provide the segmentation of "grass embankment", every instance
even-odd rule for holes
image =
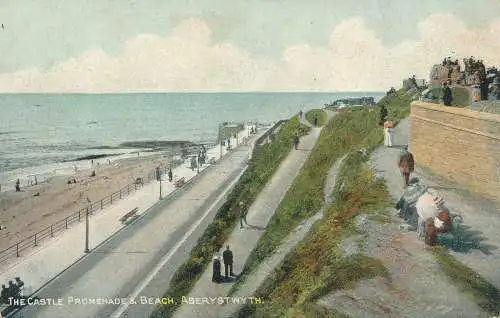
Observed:
[[[390,203],[388,191],[384,181],[376,178],[366,161],[368,157],[359,152],[355,152],[347,157],[338,177],[334,192],[335,201],[325,214],[325,218],[313,228],[312,232],[286,257],[281,267],[274,272],[256,294],[265,300],[264,304],[244,306],[239,313],[239,317],[313,317],[324,316],[325,310],[315,304],[318,299],[333,291],[349,288],[353,288],[360,279],[388,275],[388,271],[379,260],[359,254],[355,254],[345,257],[342,248],[342,237],[354,228],[352,224],[353,218],[361,212],[367,212],[387,208]],[[339,313],[330,313],[330,317],[340,317]],[[344,189],[340,191],[340,184],[344,184]]]
[[[459,261],[455,257],[451,255],[445,247],[438,246],[433,249],[433,253],[439,262],[441,267],[448,276],[461,290],[470,294],[475,300],[479,307],[488,313],[493,316],[500,314],[500,290],[499,290],[476,272]]]
[[[306,120],[313,125],[314,125],[315,120],[317,120],[317,126],[319,127],[324,126],[327,122],[327,115],[325,111],[321,109],[313,109],[308,111],[305,115]]]
[[[239,201],[244,201],[251,204],[270,179],[281,163],[293,147],[292,138],[297,131],[301,136],[308,133],[310,128],[300,123],[297,117],[293,117],[281,127],[272,142],[263,146],[260,151],[251,159],[250,166],[240,179],[224,204],[218,211],[213,223],[209,225],[191,252],[191,256],[175,273],[169,288],[164,295],[176,299],[186,296],[210,263],[214,254],[220,249],[234,228],[238,219],[236,208]],[[171,317],[176,309],[180,306],[180,300],[177,304],[158,306],[150,317]]]
[[[379,108],[361,108],[346,109],[331,119],[329,123],[324,127],[313,151],[302,169],[280,204],[257,245],[249,257],[240,276],[230,292],[233,293],[253,270],[267,257],[273,254],[286,236],[304,220],[317,213],[324,203],[324,183],[328,173],[333,164],[344,155],[360,148],[373,148],[381,144],[383,139],[382,129],[379,125]],[[411,96],[406,96],[402,90],[391,96],[384,97],[378,104],[385,104],[389,112],[389,116],[397,121],[409,115],[410,109]]]

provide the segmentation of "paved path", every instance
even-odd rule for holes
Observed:
[[[234,269],[235,273],[240,272],[248,257],[263,233],[261,229],[265,228],[286,193],[300,171],[303,165],[306,161],[320,134],[321,128],[312,128],[310,133],[302,138],[298,150],[293,150],[284,161],[250,208],[247,218],[248,223],[254,227],[253,229],[239,229],[239,223],[224,246],[229,244],[233,252],[235,261]],[[211,265],[201,277],[188,297],[210,297],[227,296],[232,284],[216,284],[211,281],[212,273]],[[188,318],[201,317],[219,317],[219,311],[221,307],[217,305],[187,305],[185,304],[176,311],[175,317],[184,317]]]
[[[324,190],[324,206],[316,214],[302,222],[297,228],[292,231],[272,256],[266,259],[259,265],[257,269],[248,276],[238,290],[233,296],[238,297],[245,297],[249,295],[253,295],[274,270],[280,265],[285,258],[295,246],[303,240],[317,221],[323,218],[325,210],[326,212],[333,202],[333,192],[339,172],[347,155],[345,155],[335,162],[332,166],[325,181]],[[220,307],[219,313],[219,317],[232,317],[244,304],[230,303]]]
[[[199,236],[212,220],[226,193],[229,185],[242,173],[246,166],[248,155],[248,146],[243,145],[230,153],[219,162],[204,171],[196,182],[185,186],[173,196],[152,207],[144,216],[114,235],[81,260],[72,266],[40,290],[37,297],[62,299],[64,306],[30,306],[17,313],[17,317],[109,317],[119,306],[114,304],[90,305],[70,304],[68,300],[80,298],[122,298],[129,297],[150,273],[153,280],[143,285],[141,296],[157,296],[163,294],[174,271],[188,256],[191,249],[189,245],[194,244]],[[169,252],[171,253],[167,268],[159,266],[157,273],[151,273],[154,268]],[[185,240],[183,236],[193,228],[191,224],[206,217],[200,226]],[[153,311],[154,305],[133,305],[132,307],[142,307],[140,316],[144,316],[146,311]],[[175,246],[178,250],[172,254]]]
[[[444,199],[446,205],[452,213],[462,215],[464,222],[459,228],[459,236],[450,246],[454,255],[460,260],[475,270],[498,288],[500,288],[500,273],[498,269],[500,262],[500,237],[497,232],[500,225],[500,206],[490,201],[468,195],[461,188],[454,185],[447,184],[437,176],[425,173],[417,167],[417,172],[411,177],[418,177],[421,182],[438,191]],[[375,169],[382,173],[387,182],[391,196],[395,199],[399,199],[403,192],[403,181],[396,164],[400,149],[381,147],[373,155],[373,160],[376,164]],[[409,144],[409,150],[411,151],[410,137],[411,121],[408,117],[395,128],[394,145],[398,146]],[[414,157],[417,165],[418,165],[418,157]]]

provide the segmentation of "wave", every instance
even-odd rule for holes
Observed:
[[[108,157],[117,156],[125,154],[126,153],[116,153],[112,154],[93,154],[79,157],[72,159],[60,161],[63,162],[70,162],[77,161],[90,160]]]
[[[152,148],[156,149],[160,148],[181,147],[189,146],[194,144],[193,142],[181,140],[168,141],[164,140],[151,140],[147,141],[129,141],[121,143],[118,148]]]

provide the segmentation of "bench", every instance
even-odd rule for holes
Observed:
[[[175,182],[175,186],[178,188],[182,187],[185,183],[185,179],[184,177],[179,179]]]
[[[135,208],[121,217],[120,220],[122,223],[126,223],[130,218],[134,218],[137,217],[138,207]]]

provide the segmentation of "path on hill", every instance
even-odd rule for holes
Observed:
[[[276,172],[252,205],[249,210],[247,218],[248,223],[252,227],[247,229],[240,229],[239,223],[229,238],[229,240],[223,245],[229,245],[233,252],[235,261],[234,268],[235,273],[240,272],[248,257],[256,245],[263,232],[278,206],[309,156],[320,134],[321,128],[313,127],[308,135],[302,137],[298,150],[293,150],[282,163]],[[206,270],[192,290],[189,297],[210,297],[227,296],[232,284],[217,284],[212,282],[212,269],[210,264],[209,268]],[[178,309],[174,316],[190,318],[199,317],[219,317],[218,311],[220,307],[216,305],[189,305],[185,304]]]
[[[223,203],[228,191],[244,170],[247,164],[249,145],[241,145],[212,166],[201,172],[196,182],[184,186],[173,196],[161,201],[135,222],[125,227],[59,276],[41,289],[37,296],[41,298],[63,299],[64,306],[29,306],[18,312],[17,317],[109,317],[118,308],[118,304],[92,304],[84,305],[68,302],[72,298],[111,299],[128,297],[141,288],[139,296],[156,297],[162,294],[169,283],[175,270],[189,257],[189,252],[206,228],[212,221],[218,209]],[[137,305],[131,305],[125,313],[135,310],[129,317],[144,316],[146,311],[152,311],[154,305],[141,305],[138,300]],[[145,279],[152,276],[151,282]]]
[[[301,146],[308,148],[308,153],[301,156],[301,164],[291,168],[286,162],[292,159],[293,151],[284,162],[249,210],[249,215],[262,204],[267,208],[265,212],[265,224],[260,227],[265,227],[271,218],[279,204],[300,171],[321,132],[322,127],[315,127],[304,118],[300,118],[302,123],[312,128],[311,134],[301,141]],[[286,240],[272,256],[259,266],[256,272],[249,275],[235,296],[247,297],[253,294],[266,278],[281,262],[291,249],[301,241],[309,231],[315,222],[323,216],[324,206],[318,213],[306,220],[290,234]],[[176,312],[175,317],[229,317],[240,308],[241,304],[228,304],[223,306],[213,305],[184,305]],[[229,244],[241,267],[255,247],[263,232],[257,230],[250,240],[240,229],[236,228],[226,245]],[[218,285],[211,282],[212,269],[210,268],[203,275],[191,293],[189,297],[204,297],[227,296],[233,284],[224,284]],[[332,204],[331,196],[342,158],[333,165],[325,183],[325,203]],[[328,121],[338,113],[327,111]],[[274,194],[281,191],[279,197]],[[235,267],[235,272],[238,272],[238,267]],[[249,224],[253,223],[249,217]]]
[[[360,281],[354,289],[338,291],[322,298],[318,303],[324,307],[338,310],[348,315],[359,317],[440,317],[482,317],[483,313],[471,297],[460,291],[444,272],[430,250],[425,249],[424,242],[417,239],[414,231],[406,231],[399,228],[404,221],[393,214],[392,221],[386,224],[375,222],[366,215],[361,215],[356,218],[357,229],[363,234],[358,236],[354,235],[344,240],[344,248],[347,254],[360,252],[381,260],[389,271],[390,280],[381,277]],[[396,163],[400,150],[397,146],[407,145],[409,139],[410,121],[406,118],[395,129],[395,148],[378,147],[372,155],[372,166],[378,176],[385,178],[390,194],[396,201],[403,194],[403,182]],[[462,214],[466,224],[485,221],[471,220],[463,206],[469,203],[455,195],[452,189],[444,189],[429,181],[424,175],[416,173],[416,177],[426,184],[438,188],[451,210]],[[470,254],[461,256],[483,266],[494,266],[497,256],[491,255],[479,255]],[[480,219],[485,218],[481,212],[475,211]],[[490,277],[494,278],[495,271],[491,270]],[[362,247],[357,247],[357,243],[362,243]],[[483,230],[488,227],[483,224]]]
[[[250,273],[238,290],[233,296],[238,297],[248,297],[248,295],[254,295],[258,289],[269,275],[280,265],[285,258],[304,238],[309,232],[315,223],[324,217],[324,212],[327,211],[333,202],[333,192],[340,170],[347,155],[345,155],[335,162],[332,166],[325,181],[324,190],[324,206],[321,207],[320,211],[313,216],[302,222],[297,228],[292,231],[272,256],[263,261],[254,272]],[[219,312],[219,317],[232,317],[244,304],[232,304],[232,303],[220,307]]]

